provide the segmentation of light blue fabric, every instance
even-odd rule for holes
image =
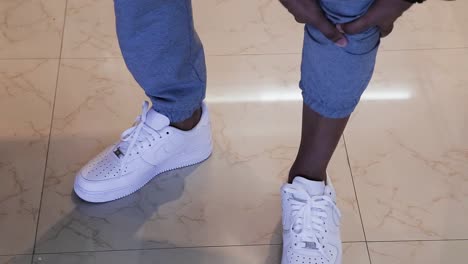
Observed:
[[[118,38],[124,59],[131,73],[152,101],[155,110],[169,117],[172,122],[180,121],[190,117],[195,110],[200,107],[205,96],[206,84],[206,72],[204,52],[202,44],[194,28],[192,14],[191,0],[114,0]]]
[[[114,0],[118,38],[124,59],[131,73],[150,98],[155,110],[167,116],[174,122],[186,119],[199,107],[205,96],[206,84],[206,70],[203,46],[194,28],[192,13],[191,0]],[[339,48],[311,26],[305,26],[305,32],[302,67],[302,75],[300,86],[303,91],[304,102],[321,115],[332,118],[338,118],[350,115],[356,106],[372,75],[375,63],[376,52],[379,45],[379,33],[376,28],[355,36],[348,36],[350,42],[347,48]],[[343,23],[357,18],[366,11],[373,0],[322,0],[321,4],[330,19],[336,23]]]
[[[341,48],[337,46],[320,32],[312,26],[306,26],[305,31],[300,86],[302,90],[304,101],[307,105],[325,117],[334,118],[341,118],[349,116],[355,109],[373,74],[380,40],[380,31],[375,27],[361,34],[348,36],[349,43],[347,47]],[[364,14],[372,4],[373,0],[322,0],[321,4],[329,19],[336,24],[349,22],[356,19]]]

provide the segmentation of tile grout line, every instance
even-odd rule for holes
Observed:
[[[52,136],[52,132],[54,116],[55,110],[58,87],[61,65],[61,60],[63,49],[66,22],[67,18],[67,12],[68,0],[65,1],[64,16],[64,20],[62,28],[62,36],[57,68],[56,85],[53,100],[52,110],[51,115],[51,119],[47,147],[46,158],[44,168],[42,185],[40,198],[39,203],[38,214],[35,233],[33,246],[31,258],[31,264],[35,263],[34,262],[34,256],[36,253],[36,247],[38,236],[38,232],[40,220],[42,205],[45,183],[47,169],[48,163],[48,158],[50,150],[50,144]]]
[[[0,58],[0,61],[5,60],[29,60],[60,59],[68,59],[72,60],[87,59],[123,59],[123,56],[115,56],[93,57],[62,57],[60,54],[60,57],[47,57],[25,58]],[[260,53],[242,54],[244,53],[236,54],[207,54],[206,57],[233,57],[237,56],[241,57],[248,56],[270,56],[293,55],[300,55],[302,52],[286,52],[284,53]],[[414,51],[433,51],[438,50],[442,51],[447,50],[461,50],[468,49],[468,46],[461,47],[457,47],[435,48],[414,48],[398,49],[380,50],[380,53],[389,52]]]
[[[237,245],[233,244],[234,245],[222,245],[200,246],[195,246],[191,247],[189,246],[185,247],[181,247],[153,248],[131,249],[117,249],[89,251],[80,251],[58,252],[49,252],[37,253],[35,254],[42,255],[46,255],[65,254],[69,254],[92,253],[101,253],[120,252],[143,251],[162,251],[166,250],[189,249],[194,249],[215,248],[219,248],[242,247],[250,247],[273,246],[280,246],[282,245],[278,243],[276,244],[246,244],[242,245],[242,244]]]
[[[9,257],[24,256],[33,256],[30,254],[26,253],[22,253],[20,254],[11,254],[13,255],[9,254],[11,255],[7,254],[6,255],[4,254],[0,254],[0,257]]]
[[[35,255],[47,255],[70,254],[93,253],[100,253],[121,252],[144,251],[161,251],[168,250],[191,249],[216,248],[224,248],[247,247],[275,246],[281,246],[281,243],[266,243],[262,244],[243,244],[221,245],[195,246],[177,247],[144,248],[138,249],[139,248],[129,249],[119,249],[99,250],[77,251],[70,251],[48,252],[43,252],[35,253]],[[454,242],[459,241],[468,242],[468,239],[443,239],[439,240],[405,240],[383,241],[367,241],[367,242],[372,243],[401,243],[424,242]],[[365,241],[347,241],[342,244],[352,244],[367,243]],[[18,254],[16,255],[0,255],[1,256],[27,256],[31,254]]]
[[[247,247],[251,247],[274,246],[281,246],[283,243],[264,243],[262,244],[243,244],[221,245],[195,246],[175,247],[148,248],[134,249],[121,249],[99,250],[77,251],[48,252],[40,252],[35,255],[50,255],[62,254],[97,253],[119,252],[142,251],[158,251],[169,250],[188,249],[221,248],[226,248]],[[347,242],[343,242],[343,244],[352,244],[363,243],[366,241],[351,241]]]
[[[366,241],[369,243],[402,243],[421,242],[458,242],[456,241],[463,242],[468,242],[468,238],[466,239],[435,239],[437,240],[423,239],[405,240],[374,240]]]
[[[390,52],[409,51],[427,51],[446,50],[459,50],[468,49],[468,46],[461,46],[457,47],[442,47],[424,48],[410,48],[392,49],[383,49],[379,52]]]
[[[444,50],[461,50],[468,49],[468,46],[461,46],[457,47],[445,47],[423,48],[412,48],[390,49],[382,49],[378,52],[391,52],[412,51],[423,51]],[[230,53],[224,54],[208,54],[205,56],[210,57],[222,57],[243,56],[252,56],[273,55],[299,55],[303,53],[300,51],[298,52],[293,52],[271,53],[246,53],[234,54]]]
[[[363,221],[362,214],[358,198],[356,187],[355,185],[353,173],[350,160],[349,153],[346,141],[345,135],[343,132],[343,139],[347,160],[348,166],[353,186],[354,191],[360,219],[364,237],[366,247],[369,261],[370,264],[372,264],[371,256],[370,254],[367,237]]]

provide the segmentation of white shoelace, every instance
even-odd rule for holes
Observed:
[[[122,171],[133,151],[140,146],[145,143],[151,147],[152,142],[154,142],[158,138],[162,138],[159,132],[153,129],[146,124],[146,119],[149,109],[149,103],[145,101],[142,106],[142,111],[140,115],[136,118],[134,126],[124,131],[121,135],[121,142],[119,146],[124,152],[124,156],[121,165]],[[136,153],[138,154],[138,149]]]
[[[329,231],[325,228],[325,221],[327,217],[332,217],[326,214],[327,207],[330,207],[341,218],[341,213],[331,197],[324,195],[311,197],[303,188],[299,188],[293,185],[290,185],[284,188],[285,192],[292,194],[292,197],[289,201],[292,211],[292,216],[291,231],[298,235],[294,246],[306,249],[309,248],[309,245],[314,245],[321,255],[328,259],[324,251],[325,233]]]

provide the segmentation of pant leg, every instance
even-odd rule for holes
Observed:
[[[192,13],[191,0],[114,0],[118,39],[124,59],[131,73],[150,98],[155,110],[169,117],[173,123],[189,118],[195,110],[200,107],[205,96],[206,84],[206,70],[203,46],[194,28]]]
[[[373,28],[361,34],[348,36],[349,43],[347,47],[343,48],[338,47],[312,26],[306,25],[305,32],[300,86],[303,92],[304,102],[315,111],[328,118],[341,118],[349,116],[355,109],[373,74],[376,61],[376,56],[380,41],[380,33],[377,28]],[[340,0],[320,0],[321,5],[330,20],[336,24],[349,22],[358,18],[366,12],[374,0],[354,0],[350,1]]]

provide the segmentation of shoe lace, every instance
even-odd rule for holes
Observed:
[[[292,194],[289,201],[292,212],[291,230],[297,235],[294,245],[301,248],[308,249],[316,249],[323,257],[328,258],[324,251],[325,235],[328,231],[326,228],[326,218],[329,217],[326,210],[329,206],[340,218],[341,214],[337,206],[331,197],[325,195],[315,196],[311,196],[302,188],[290,185],[283,189],[288,193]]]
[[[147,143],[148,146],[151,146],[152,142],[161,137],[160,133],[152,128],[146,124],[146,119],[149,109],[150,111],[149,104],[146,100],[142,106],[142,111],[140,115],[136,118],[133,126],[124,131],[121,135],[121,141],[118,147],[124,152],[124,156],[122,162],[122,169],[126,164],[130,156],[132,156],[132,152],[137,148],[143,146],[143,143]],[[139,154],[138,149],[135,153]]]

